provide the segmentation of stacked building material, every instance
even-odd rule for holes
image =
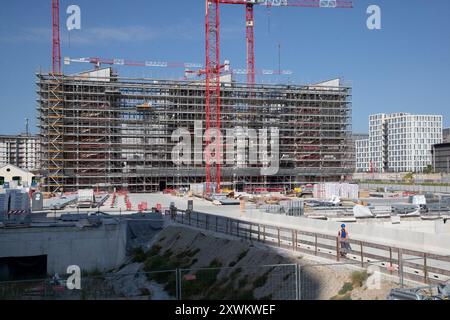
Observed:
[[[30,201],[29,194],[25,191],[18,189],[12,189],[7,191],[10,193],[9,206],[9,211],[22,211],[29,212],[30,208]]]
[[[354,199],[358,198],[359,194],[359,186],[355,184],[343,183],[323,183],[314,185],[313,194],[314,198],[320,198],[329,199],[333,197],[333,196],[337,196],[341,198],[347,198]]]
[[[0,221],[3,221],[7,213],[8,209],[9,192],[3,191],[1,192],[0,193]]]
[[[300,200],[295,200],[297,201],[280,201],[280,204],[284,209],[285,214],[291,216],[302,216],[304,212],[304,201]]]
[[[207,191],[206,183],[197,183],[195,184],[190,184],[189,190],[194,194],[198,195],[202,195],[203,193]],[[210,185],[210,193],[215,193],[216,188],[217,184],[211,182]]]
[[[301,199],[297,201],[280,201],[280,203],[279,204],[275,204],[263,205],[260,209],[262,212],[276,214],[282,214],[290,216],[302,216],[304,213],[304,203]]]

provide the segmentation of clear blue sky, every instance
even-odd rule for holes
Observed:
[[[367,115],[377,112],[399,112],[443,114],[445,127],[450,125],[450,28],[448,24],[450,17],[450,0],[354,0],[354,9],[273,8],[269,11],[264,7],[256,7],[256,68],[278,68],[278,43],[281,44],[282,68],[292,70],[295,74],[288,80],[298,83],[323,80],[339,76],[353,83],[353,128],[355,132],[367,132]],[[62,31],[62,56],[79,57],[95,57],[194,62],[204,62],[204,0],[176,0],[168,1],[146,0],[81,0],[69,1],[61,0],[61,26],[65,27],[66,9],[71,4],[80,5],[82,12],[82,31]],[[14,134],[23,131],[26,116],[30,118],[32,131],[36,132],[36,101],[35,72],[40,70],[48,71],[51,64],[51,0],[15,0],[2,3],[0,12],[0,104],[2,115],[0,134]],[[244,7],[239,5],[223,5],[221,10],[222,34],[222,58],[230,59],[234,68],[245,68],[245,48]],[[127,76],[149,76],[172,77],[182,76],[182,70],[153,70],[129,67],[118,71]],[[371,31],[366,28],[366,9],[371,4],[378,4],[382,10],[382,31]],[[75,72],[88,65],[66,67],[65,72]],[[259,79],[266,82],[281,80],[275,77]]]

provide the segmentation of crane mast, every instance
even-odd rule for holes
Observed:
[[[59,6],[59,0],[52,0],[52,72],[55,74],[60,74],[61,70],[61,60],[60,39],[60,29]]]
[[[205,150],[206,184],[206,193],[210,194],[213,189],[216,192],[220,192],[221,166],[221,132],[220,87],[220,36],[219,31],[220,25],[219,4],[219,0],[206,0],[206,7],[205,28],[206,42],[205,85],[205,91],[206,99],[205,103],[206,123],[206,146]],[[214,140],[211,135],[214,132]],[[209,151],[214,149],[214,153]]]

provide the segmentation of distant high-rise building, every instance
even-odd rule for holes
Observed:
[[[353,133],[352,136],[352,143],[354,150],[354,154],[356,154],[356,150],[359,150],[359,155],[356,156],[362,159],[367,152],[366,148],[365,150],[365,145],[368,140],[369,136],[367,133]],[[366,171],[365,169],[366,165],[368,169],[368,163],[367,165],[366,161],[361,161],[358,165],[355,160],[354,165],[355,165],[354,170],[358,172],[362,172]],[[357,147],[357,144],[359,144],[359,147]],[[356,166],[359,165],[359,167]]]
[[[369,145],[369,140],[368,138],[366,139],[356,140],[355,143],[356,148],[355,152],[357,161],[356,162],[356,171],[359,172],[366,172],[370,171],[370,166]]]
[[[18,135],[0,135],[0,166],[11,164],[23,169],[31,171],[39,169],[40,142],[37,136],[26,134],[22,134]]]
[[[443,142],[446,143],[450,143],[450,128],[447,128],[443,129]]]
[[[365,133],[353,133],[352,136],[352,138],[354,142],[360,140],[368,139],[369,138],[369,134]]]
[[[433,171],[436,172],[441,173],[445,173],[449,174],[450,172],[450,142],[446,142],[448,143],[444,143],[433,145],[432,149],[432,153],[433,161],[432,159],[433,167]]]
[[[377,114],[369,116],[369,139],[356,140],[356,170],[359,172],[422,172],[427,166],[432,164],[432,158],[431,151],[432,145],[437,144],[442,142],[442,125],[443,117],[440,115],[413,115],[406,113],[395,113],[391,114]]]

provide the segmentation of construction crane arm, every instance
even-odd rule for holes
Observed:
[[[173,62],[161,61],[136,61],[121,59],[109,59],[93,57],[81,58],[74,58],[64,57],[64,65],[69,65],[72,63],[87,63],[94,64],[98,66],[105,65],[115,65],[130,66],[153,67],[159,67],[166,68],[164,67],[177,68],[202,68],[204,64],[194,63]]]
[[[353,8],[353,4],[351,0],[219,0],[220,3],[225,4],[255,5],[260,5],[274,7],[299,7],[322,8]]]

